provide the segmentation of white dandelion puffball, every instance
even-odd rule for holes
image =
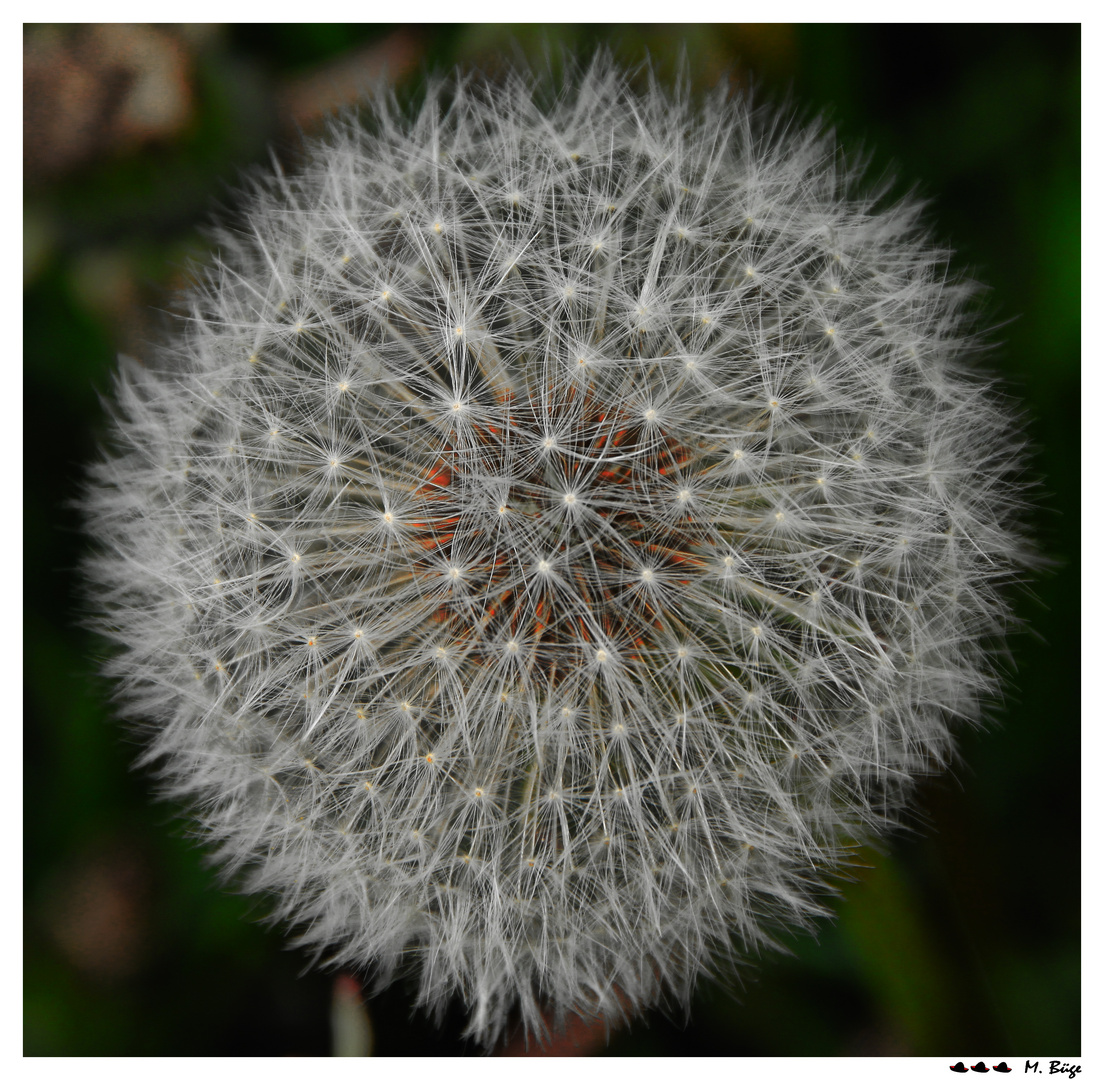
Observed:
[[[239,885],[274,896],[275,913],[327,962],[420,977],[420,1003],[438,1011],[455,995],[470,1009],[470,1033],[489,1046],[514,1022],[534,1032],[570,1013],[605,1018],[688,997],[699,974],[768,943],[780,925],[806,925],[855,844],[897,820],[914,779],[949,760],[955,722],[974,720],[997,682],[987,652],[1010,618],[1000,588],[1025,560],[1017,519],[1020,449],[1006,406],[967,362],[978,346],[967,312],[974,287],[952,276],[910,201],[882,205],[827,134],[721,93],[704,100],[632,81],[602,59],[552,93],[540,79],[436,82],[413,114],[382,95],[333,120],[296,170],[256,179],[216,238],[217,255],[182,295],[177,323],[144,361],[123,363],[111,444],[84,501],[98,551],[88,565],[102,629],[119,645],[110,667],[172,795],[186,801],[220,862]]]

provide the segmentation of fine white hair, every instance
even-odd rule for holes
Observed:
[[[560,90],[518,73],[493,86],[462,78],[436,82],[412,114],[382,93],[334,119],[292,175],[276,169],[243,192],[240,216],[216,230],[217,254],[182,296],[178,323],[146,359],[121,368],[111,448],[94,470],[85,505],[97,552],[88,563],[101,629],[119,645],[109,668],[172,796],[186,801],[227,874],[274,899],[275,909],[326,962],[370,968],[382,983],[409,966],[420,976],[420,1002],[437,1012],[456,994],[469,1006],[471,1035],[491,1045],[514,1020],[534,1032],[571,1012],[608,1018],[688,996],[702,971],[768,944],[778,923],[806,925],[855,843],[898,820],[914,778],[948,762],[954,725],[975,720],[997,681],[987,653],[1009,621],[1001,587],[1026,560],[1017,518],[1021,448],[1001,398],[969,365],[978,343],[968,314],[973,290],[927,236],[916,200],[885,203],[825,131],[721,93],[697,102],[685,87],[637,89],[609,60],[567,74]]]

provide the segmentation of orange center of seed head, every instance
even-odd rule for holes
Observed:
[[[660,574],[666,586],[677,591],[708,563],[709,550],[715,546],[712,530],[695,521],[686,498],[678,502],[680,514],[660,516],[654,511],[659,499],[676,499],[694,451],[627,410],[615,412],[594,399],[592,390],[566,390],[562,404],[573,420],[569,432],[557,431],[554,453],[546,453],[551,408],[546,400],[523,406],[512,400],[502,402],[501,423],[473,423],[465,432],[465,447],[446,445],[416,494],[421,504],[410,538],[414,573],[427,581],[456,581],[449,569],[463,564],[465,591],[449,590],[431,616],[435,634],[458,644],[467,661],[485,665],[524,641],[532,660],[531,675],[552,689],[570,672],[592,662],[597,654],[644,660],[666,621],[653,589],[640,588]],[[487,499],[484,476],[508,477],[509,491],[495,490],[484,515],[470,513],[471,500]],[[478,475],[469,482],[462,463],[471,456],[472,438],[478,440]],[[535,583],[536,567],[547,570]],[[614,644],[612,654],[599,646]]]

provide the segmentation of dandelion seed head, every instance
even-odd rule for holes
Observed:
[[[760,950],[780,924],[807,924],[856,839],[889,827],[906,807],[911,781],[950,759],[955,725],[978,719],[997,679],[985,649],[1010,623],[1004,588],[1030,560],[1017,523],[1020,446],[1002,400],[972,371],[968,292],[924,233],[914,201],[872,206],[855,167],[841,164],[831,134],[778,119],[720,91],[703,102],[653,86],[641,92],[605,58],[542,103],[531,78],[437,81],[413,114],[378,94],[309,145],[300,172],[262,180],[242,199],[246,228],[220,229],[212,270],[186,294],[189,315],[146,360],[121,373],[112,449],[93,470],[85,508],[97,549],[87,573],[117,655],[109,666],[169,788],[190,803],[221,864],[246,888],[266,893],[306,946],[333,963],[416,973],[430,1008],[458,995],[470,1009],[472,1036],[492,1045],[513,1014],[539,1029],[541,1010],[605,1017],[688,996],[719,955]]]

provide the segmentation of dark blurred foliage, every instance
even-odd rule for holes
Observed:
[[[989,363],[1025,407],[1039,482],[1035,529],[1052,566],[1017,601],[1029,628],[1010,643],[1010,687],[986,732],[966,732],[954,773],[922,784],[913,829],[892,839],[833,905],[839,917],[743,972],[735,993],[704,985],[689,1018],[649,1015],[595,1048],[614,1055],[954,1055],[977,1051],[1049,1057],[1080,1055],[1079,581],[1080,29],[1076,26],[895,27],[809,26],[418,27],[298,26],[25,27],[25,125],[25,799],[24,1043],[27,1055],[328,1054],[336,1000],[334,975],[303,972],[305,960],[259,924],[263,903],[221,892],[171,806],[151,801],[151,780],[129,768],[135,747],[110,716],[110,691],[95,674],[102,647],[81,628],[77,566],[83,544],[72,502],[104,424],[100,401],[119,350],[140,354],[186,257],[204,250],[198,228],[243,169],[293,145],[297,133],[385,72],[408,93],[431,71],[568,48],[583,56],[604,42],[629,63],[650,52],[661,74],[671,76],[683,49],[696,86],[729,76],[830,118],[845,145],[869,149],[874,177],[889,170],[929,196],[935,233],[956,247],[958,264],[989,285],[988,320],[998,327]],[[438,1032],[397,986],[368,1002],[378,1055],[467,1053],[457,1009]]]

